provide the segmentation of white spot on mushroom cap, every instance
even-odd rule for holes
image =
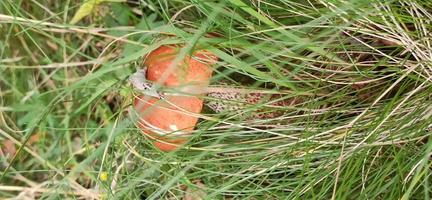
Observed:
[[[173,131],[177,131],[178,129],[178,128],[175,124],[171,124],[170,126],[169,124],[169,128]]]

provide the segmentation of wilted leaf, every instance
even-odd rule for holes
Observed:
[[[88,15],[92,13],[92,12],[95,7],[101,0],[89,0],[85,2],[84,2],[81,6],[77,11],[72,19],[71,18],[70,24],[75,24],[83,18]]]
[[[72,19],[71,18],[70,24],[75,24],[88,15],[91,14],[97,5],[103,2],[124,2],[127,0],[86,0],[80,7],[77,11]]]

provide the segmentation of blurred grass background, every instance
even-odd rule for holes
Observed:
[[[0,4],[0,167],[0,199],[288,199],[430,199],[432,194],[431,160],[432,90],[432,2],[420,0],[353,1],[331,0],[226,0],[222,1],[210,0],[133,0],[126,2],[104,2],[97,5],[90,14],[74,25],[68,24],[84,0],[55,1],[51,0],[2,0]],[[215,120],[200,120],[192,139],[185,148],[167,154],[155,149],[128,117],[127,110],[135,94],[125,79],[141,66],[145,54],[164,44],[185,44],[189,47],[203,47],[221,58],[215,67],[212,85],[226,84],[251,89],[260,89],[281,93],[281,99],[296,99],[291,106],[273,107],[267,102],[243,108],[241,117],[228,113],[215,113],[207,109],[203,114]],[[274,119],[250,119],[246,117],[258,112],[276,111],[284,114]]]

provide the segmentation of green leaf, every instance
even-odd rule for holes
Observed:
[[[112,80],[107,80],[103,82],[98,84],[95,91],[93,91],[93,93],[91,97],[87,99],[87,101],[82,104],[81,105],[78,109],[74,111],[74,113],[78,113],[84,109],[93,102],[95,101],[95,99],[102,95],[105,92],[114,86],[117,82],[117,80],[116,80],[110,79]]]
[[[115,20],[119,25],[126,26],[128,25],[130,17],[131,16],[133,15],[130,10],[128,6],[121,4],[115,4],[111,6],[111,10],[112,10],[114,17],[115,15]]]

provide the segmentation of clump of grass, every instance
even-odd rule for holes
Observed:
[[[1,157],[0,196],[6,198],[30,198],[50,199],[57,198],[182,199],[187,188],[195,188],[197,181],[204,184],[207,199],[430,199],[432,192],[430,188],[432,103],[431,94],[432,55],[430,35],[431,30],[432,6],[426,1],[259,1],[230,0],[224,1],[136,1],[104,4],[76,26],[67,25],[81,1],[0,1],[0,129]],[[215,70],[213,86],[223,82],[233,87],[279,93],[279,100],[297,99],[292,105],[275,107],[269,101],[241,108],[242,118],[230,112],[217,113],[205,112],[188,146],[171,153],[160,152],[152,146],[126,114],[134,93],[124,80],[140,66],[145,55],[162,44],[185,43],[189,49],[198,46],[209,50],[220,58]],[[249,119],[258,110],[263,112],[275,110],[283,114],[273,119]],[[15,151],[5,147],[9,142],[15,144]]]

